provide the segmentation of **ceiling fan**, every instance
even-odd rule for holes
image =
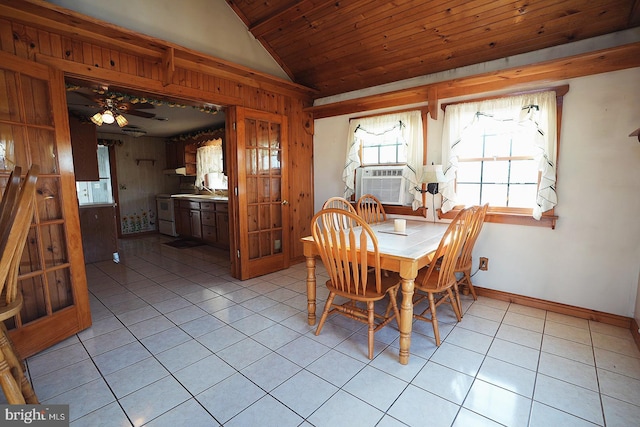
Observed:
[[[115,122],[121,127],[127,126],[128,121],[124,115],[126,114],[150,119],[155,118],[155,114],[139,110],[151,109],[155,108],[153,104],[147,103],[134,103],[110,97],[103,97],[96,95],[92,95],[81,92],[75,92],[79,95],[93,102],[100,109],[96,114],[91,117],[91,121],[100,127],[103,123],[110,124]],[[93,108],[95,106],[89,106]]]

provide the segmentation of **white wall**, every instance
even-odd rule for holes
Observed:
[[[564,100],[558,171],[558,205],[555,211],[560,218],[555,229],[486,223],[473,255],[489,257],[489,271],[476,274],[474,281],[480,286],[630,317],[634,315],[639,284],[640,260],[640,143],[627,135],[639,126],[640,98],[636,95],[640,90],[640,68],[569,80],[570,89]],[[326,198],[343,193],[341,175],[349,116],[316,120],[314,137],[315,209],[319,209]],[[428,161],[440,162],[440,137],[443,118],[441,113],[438,121],[429,120]]]
[[[250,34],[246,27],[224,0],[110,0],[106,1],[86,0],[48,0],[49,2],[80,13],[144,34],[170,42],[288,80],[288,76],[255,38]]]

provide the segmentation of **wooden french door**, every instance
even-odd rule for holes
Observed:
[[[0,51],[0,182],[6,186],[6,178],[17,164],[25,174],[31,165],[37,164],[40,168],[36,192],[36,207],[26,246],[19,266],[19,280],[24,300],[22,311],[8,324],[17,349],[22,357],[27,357],[52,345],[89,326],[91,322],[86,277],[81,240],[63,76],[61,71]]]
[[[236,264],[231,273],[243,280],[287,268],[289,261],[289,216],[287,166],[287,137],[288,129],[286,116],[238,107],[231,108],[228,124],[235,128],[230,141],[228,152],[236,167],[232,181],[235,187],[232,191],[236,194],[233,215],[236,228],[235,244],[232,244],[232,255],[237,257]]]

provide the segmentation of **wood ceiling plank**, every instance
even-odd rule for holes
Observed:
[[[456,46],[461,46],[468,51],[477,52],[477,49],[490,49],[489,43],[484,44],[484,40],[488,37],[495,38],[494,43],[502,45],[504,40],[522,39],[522,33],[530,33],[530,39],[538,35],[539,29],[545,25],[550,28],[545,33],[552,33],[554,25],[565,32],[567,28],[576,27],[589,29],[582,24],[586,22],[593,22],[592,26],[596,26],[602,20],[601,9],[596,7],[569,15],[556,10],[517,25],[513,25],[513,21],[509,19],[504,20],[502,25],[496,25],[490,34],[484,26],[477,27],[461,34],[459,39],[450,40],[453,36],[447,37],[448,43],[438,43],[440,51],[449,52],[449,56],[459,56],[463,54],[456,51]],[[338,56],[338,53],[326,54],[323,61],[324,65],[329,61],[341,63],[346,67],[350,64],[356,64],[362,69],[372,68],[372,63],[379,63],[378,58],[371,55],[371,51],[377,51],[384,57],[385,63],[389,64],[415,57],[415,46],[417,42],[412,35],[397,40],[389,39],[384,46],[382,44],[363,46],[361,53],[348,54],[348,61],[346,56]],[[321,79],[320,70],[321,66],[314,63],[314,57],[306,57],[304,63],[311,67],[304,70],[293,70],[297,78],[301,81],[309,81],[309,76],[314,76]],[[438,49],[431,49],[426,55],[435,55]],[[619,14],[621,20],[619,27],[625,26],[622,21],[624,14]],[[611,24],[608,14],[606,20]],[[336,74],[344,74],[336,70]],[[563,42],[569,41],[563,38]]]
[[[283,27],[287,27],[307,14],[311,13],[318,9],[327,7],[333,4],[334,13],[339,7],[339,3],[334,0],[303,0],[301,1],[291,1],[284,5],[282,9],[278,9],[273,13],[249,26],[249,31],[257,38],[262,37]]]
[[[345,7],[341,12],[340,16],[335,17],[328,14],[321,16],[314,15],[309,17],[309,21],[314,22],[319,30],[311,38],[307,32],[305,52],[311,51],[328,52],[354,45],[363,46],[363,40],[371,38],[381,41],[388,36],[385,33],[393,29],[408,26],[404,22],[408,15],[412,21],[430,18],[434,10],[444,9],[448,3],[453,7],[466,2],[462,0],[438,0],[437,4],[432,2],[435,9],[427,9],[419,3],[409,2],[399,5],[389,2],[371,1],[367,3],[359,2],[350,9]],[[295,37],[283,35],[283,39],[278,40],[266,38],[285,57],[291,56],[296,57],[302,53]],[[304,27],[290,28],[292,34],[301,34],[305,32]],[[488,2],[491,0],[482,0]]]
[[[324,94],[329,87],[333,88],[332,92],[339,93],[340,86],[353,86],[354,81],[347,81],[350,79],[359,81],[363,85],[379,84],[389,75],[393,75],[396,80],[413,77],[417,75],[442,71],[466,65],[510,56],[555,45],[560,40],[564,43],[598,35],[614,24],[617,17],[602,19],[597,9],[583,19],[595,21],[593,25],[587,29],[578,21],[569,17],[562,17],[557,22],[549,21],[543,37],[517,37],[522,31],[512,25],[509,30],[501,34],[493,46],[485,45],[486,41],[479,38],[468,40],[461,44],[462,48],[456,52],[447,47],[429,52],[423,56],[411,55],[411,47],[399,50],[386,57],[387,62],[384,68],[373,68],[366,57],[352,59],[349,63],[337,62],[343,66],[334,67],[330,70],[314,69],[308,75],[298,74],[297,79],[302,82],[323,81],[327,86],[318,88]],[[421,68],[426,72],[416,73]],[[585,32],[588,30],[595,31],[592,33]],[[334,74],[338,77],[331,78]]]

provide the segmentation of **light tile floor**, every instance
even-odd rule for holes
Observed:
[[[121,241],[121,264],[106,262],[86,266],[94,326],[26,361],[37,394],[43,403],[69,403],[72,426],[309,426],[534,426],[640,426],[640,355],[629,330],[487,298],[463,299],[465,315],[459,324],[445,306],[439,312],[443,344],[436,348],[430,323],[415,322],[409,365],[398,364],[398,333],[394,323],[376,334],[375,358],[370,362],[366,356],[366,326],[339,316],[331,318],[318,338],[306,321],[305,264],[294,265],[287,270],[243,282],[230,278],[228,254],[207,246],[179,250],[162,244],[169,239],[161,235]],[[318,288],[319,312],[327,293],[321,276]]]

